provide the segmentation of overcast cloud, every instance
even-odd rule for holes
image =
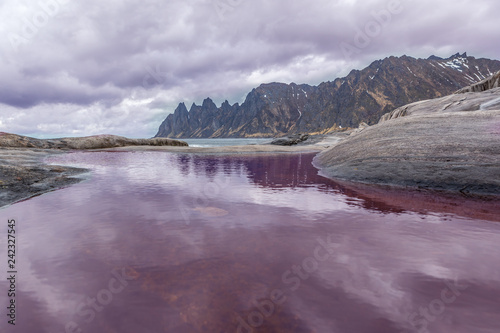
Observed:
[[[432,54],[445,57],[457,52],[466,52],[476,57],[500,59],[500,31],[497,26],[500,3],[496,0],[465,1],[461,0],[313,0],[162,0],[40,0],[2,0],[0,6],[0,131],[40,137],[75,136],[107,133],[135,137],[152,137],[162,121],[181,102],[200,104],[209,95],[218,105],[226,99],[231,103],[242,102],[247,92],[261,83],[276,81],[316,84],[345,75],[352,69],[361,69],[373,61],[392,55],[406,55],[426,58]],[[366,33],[361,38],[358,28]]]

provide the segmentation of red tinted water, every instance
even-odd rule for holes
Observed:
[[[312,155],[242,156],[208,156],[180,155],[156,152],[101,153],[71,153],[52,158],[53,163],[73,164],[93,170],[86,182],[13,205],[0,211],[3,220],[16,218],[18,231],[18,262],[17,325],[13,330],[4,316],[0,324],[1,332],[141,332],[360,332],[498,332],[500,291],[500,224],[493,222],[498,217],[498,204],[421,192],[412,192],[339,184],[319,176],[311,163]],[[0,302],[7,305],[7,282],[0,282]],[[1,228],[2,245],[6,237],[6,228]],[[6,249],[2,248],[2,258],[7,258]]]

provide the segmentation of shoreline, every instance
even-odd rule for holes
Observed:
[[[0,209],[27,199],[79,183],[86,179],[81,176],[92,170],[61,165],[52,165],[45,163],[45,159],[50,156],[69,153],[77,151],[98,152],[125,152],[148,151],[189,154],[243,155],[295,153],[319,153],[332,145],[316,144],[293,146],[257,145],[210,147],[164,146],[129,146],[109,148],[80,150],[74,149],[52,149],[5,147],[0,147]],[[340,137],[337,141],[341,141]]]
[[[128,146],[93,149],[48,149],[32,148],[0,147],[0,185],[2,190],[0,194],[0,208],[52,191],[64,188],[86,180],[82,175],[92,170],[66,166],[46,164],[45,160],[48,156],[81,151],[92,152],[164,152],[178,154],[220,155],[239,156],[244,155],[253,156],[275,154],[290,154],[311,153],[316,154],[314,166],[322,176],[336,181],[348,183],[355,187],[374,186],[383,192],[385,188],[396,188],[400,191],[406,192],[426,190],[434,192],[439,195],[451,194],[460,196],[465,199],[471,199],[500,200],[500,196],[489,193],[474,193],[477,191],[457,191],[452,188],[441,185],[437,186],[422,186],[423,184],[410,184],[404,181],[398,183],[394,181],[382,182],[378,176],[378,182],[371,179],[361,179],[354,177],[336,177],[329,174],[325,168],[317,164],[318,160],[334,147],[336,151],[351,141],[363,136],[367,132],[371,132],[361,128],[347,133],[338,133],[327,135],[315,136],[310,140],[294,146],[285,146],[266,144],[254,144],[238,146],[221,146],[207,147],[134,145]],[[339,157],[346,156],[344,151]]]
[[[87,169],[56,165],[52,165],[45,163],[45,158],[54,155],[66,153],[64,151],[30,148],[12,148],[0,147],[0,209],[15,203],[26,200],[39,195],[67,187],[79,183],[85,179],[80,177],[91,170]]]
[[[229,146],[207,147],[185,147],[163,146],[132,146],[101,149],[86,150],[89,151],[98,152],[102,151],[113,152],[150,151],[176,153],[199,154],[244,154],[267,153],[271,154],[280,153],[318,153],[328,148],[328,146],[319,145],[287,146],[259,145],[246,145],[242,146]]]

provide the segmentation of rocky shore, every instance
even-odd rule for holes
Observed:
[[[0,132],[0,147],[23,148],[56,149],[99,149],[120,147],[133,146],[188,146],[188,144],[182,141],[164,138],[142,139],[131,139],[119,136],[111,135],[100,135],[84,137],[49,139],[39,139],[7,133]]]
[[[8,133],[0,133],[0,207],[50,191],[65,187],[79,182],[85,179],[79,176],[89,170],[68,167],[48,165],[43,160],[51,154],[59,154],[73,150],[108,151],[160,151],[176,153],[215,154],[251,154],[319,152],[341,140],[346,134],[341,133],[337,136],[316,136],[307,145],[287,146],[265,145],[257,145],[214,147],[190,147],[184,142],[176,140],[160,138],[150,139],[130,139],[122,137],[106,135],[81,138],[70,138],[42,140]]]
[[[43,162],[44,158],[52,154],[62,153],[53,150],[35,149],[9,148],[0,147],[0,207],[57,189],[66,187],[79,182],[84,179],[77,176],[89,171],[84,169],[62,166],[48,165]]]
[[[43,160],[48,156],[70,150],[106,149],[131,146],[188,147],[187,143],[181,141],[161,138],[147,139],[131,139],[123,137],[110,135],[104,135],[75,138],[45,139],[39,139],[7,133],[0,132],[0,207],[50,191],[61,188],[80,182],[83,178],[77,176],[89,170],[62,166],[46,165]]]
[[[354,133],[348,138],[317,156],[314,163],[326,177],[370,184],[379,184],[403,187],[438,190],[460,193],[467,196],[500,196],[500,91],[497,74],[491,78],[446,97],[414,103],[397,109],[383,116],[378,124]]]

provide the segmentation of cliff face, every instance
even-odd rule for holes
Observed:
[[[323,83],[317,86],[275,83],[264,84],[250,91],[242,105],[237,104],[231,105],[226,101],[218,108],[209,97],[203,102],[202,106],[192,105],[189,111],[182,102],[173,113],[169,115],[161,125],[156,137],[188,138],[229,137],[271,137],[302,132],[313,133],[323,133],[345,127],[356,127],[363,121],[372,124],[376,123],[382,115],[396,108],[416,101],[446,96],[461,88],[485,79],[500,69],[500,61],[470,57],[465,54],[457,54],[445,60],[434,56],[427,59],[417,59],[405,56],[388,58],[374,62],[368,67],[360,71],[354,70],[346,77]]]

